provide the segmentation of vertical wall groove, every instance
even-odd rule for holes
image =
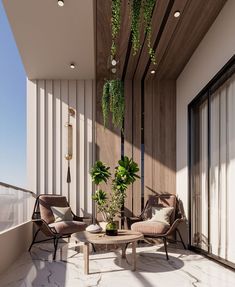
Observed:
[[[70,203],[75,213],[82,215],[92,214],[92,184],[89,172],[94,159],[94,129],[93,124],[94,120],[93,109],[94,89],[92,80],[40,80],[32,81],[28,80],[27,107],[28,125],[27,151],[29,149],[27,162],[28,166],[28,187],[38,194],[44,193],[65,195],[68,198],[70,192]],[[67,171],[68,163],[64,156],[66,151],[65,134],[66,131],[64,126],[68,119],[68,107],[72,107],[75,111],[75,116],[70,117],[70,122],[73,127],[73,158],[70,162],[71,178],[70,190],[68,188],[67,177]]]

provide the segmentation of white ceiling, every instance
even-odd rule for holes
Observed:
[[[58,7],[57,0],[3,0],[4,6],[26,71],[27,75],[29,79],[93,79],[95,76],[95,56],[94,11],[94,0],[64,0],[65,4],[64,7]],[[73,70],[69,67],[71,62],[76,62],[77,68]]]

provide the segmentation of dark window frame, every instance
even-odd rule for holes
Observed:
[[[211,95],[231,77],[235,72],[235,54],[230,59],[222,68],[207,84],[189,104],[188,107],[188,160],[188,194],[189,202],[188,200],[189,220],[189,249],[193,251],[198,252],[230,268],[235,269],[235,264],[231,262],[225,260],[217,256],[210,254],[210,250],[209,246],[207,252],[203,250],[192,245],[192,240],[191,236],[192,228],[192,167],[192,153],[191,149],[192,139],[192,119],[193,109],[201,103],[206,100],[208,100],[208,153],[208,240],[210,246],[210,208],[209,204],[210,204],[209,192],[210,174],[209,170],[210,168],[210,107]]]

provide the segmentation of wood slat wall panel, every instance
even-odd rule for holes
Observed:
[[[133,156],[133,147],[132,126],[132,81],[130,80],[126,80],[124,85],[125,89],[125,107],[126,105],[125,112],[124,133],[124,155],[132,158]],[[126,191],[127,196],[125,200],[125,215],[128,216],[132,216],[132,212],[133,208],[132,203],[132,193],[133,191],[132,186],[128,188],[127,193]]]
[[[85,96],[86,94],[85,101],[85,128],[86,134],[85,138],[86,154],[86,159],[85,163],[86,163],[85,175],[86,187],[87,191],[86,200],[86,205],[85,203],[87,213],[92,214],[92,201],[90,200],[92,197],[92,182],[89,173],[93,164],[93,137],[92,139],[93,131],[93,112],[92,108],[93,108],[92,100],[93,84],[91,80],[86,80],[85,83]]]
[[[175,91],[175,81],[154,81],[153,84],[153,123],[154,127],[153,138],[153,193],[175,193],[176,187],[175,179],[176,157],[176,114]]]
[[[125,88],[126,106],[125,123],[124,154],[132,155],[134,160],[141,166],[141,105],[141,81],[145,80],[144,103],[145,116],[144,121],[144,141],[145,145],[144,158],[144,201],[152,192],[161,193],[166,192],[175,193],[176,130],[175,117],[176,113],[175,80],[182,69],[221,9],[226,1],[222,0],[209,1],[199,0],[157,0],[152,21],[152,43],[155,43],[157,64],[154,68],[150,63],[147,46],[143,29],[141,30],[140,42],[143,47],[134,58],[127,47],[130,35],[129,30],[127,1],[122,1],[122,11],[124,16],[122,23],[118,49],[119,64],[117,76],[120,76],[124,68],[123,64],[126,60]],[[101,105],[102,91],[104,80],[110,77],[110,72],[107,65],[110,58],[111,34],[111,1],[100,0],[97,6],[97,59],[96,66],[97,70],[96,103],[96,144],[97,158],[105,162],[113,168],[120,157],[121,145],[120,132],[111,126],[104,131]],[[126,208],[126,213],[138,215],[141,210],[141,181],[139,180],[127,191]],[[178,9],[181,13],[180,18],[174,18],[173,14]],[[150,69],[156,69],[156,76],[150,75]]]
[[[133,92],[134,92],[132,105],[133,103],[133,160],[139,165],[140,169],[139,175],[140,173],[141,175],[141,83],[140,81],[136,81],[133,86],[134,88]],[[142,181],[138,180],[133,184],[133,211],[134,215],[139,215],[141,210],[141,182]]]
[[[155,124],[153,127],[153,115],[156,111],[154,106],[153,105],[153,85],[152,81],[145,81],[144,108],[144,144],[145,148],[144,155],[144,198],[145,204],[148,199],[150,194],[152,194],[153,186],[153,134],[155,131]]]
[[[96,156],[97,160],[101,160],[110,166],[112,171],[113,171],[118,161],[121,157],[121,135],[119,130],[115,128],[110,124],[105,130],[103,124],[103,118],[101,105],[102,97],[103,85],[104,81],[99,81],[98,79],[96,90]],[[110,190],[110,184],[108,187],[104,186],[104,190]],[[109,121],[111,123],[111,117]]]

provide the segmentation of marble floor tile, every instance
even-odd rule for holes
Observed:
[[[169,253],[170,261],[166,260],[164,251],[162,246],[152,246],[148,245],[137,248],[137,269],[134,273],[131,269],[131,249],[127,249],[127,260],[121,258],[120,254],[120,250],[105,251],[90,254],[90,275],[84,275],[83,270],[83,256],[80,250],[80,246],[75,249],[75,245],[72,241],[71,243],[60,243],[56,261],[52,261],[53,245],[49,243],[45,244],[39,244],[34,246],[31,253],[26,252],[4,273],[0,277],[0,287],[26,287],[33,286],[37,287],[42,286],[49,287],[53,286],[62,287],[90,287],[94,286],[105,287],[170,287],[177,286],[184,287],[189,286],[202,287],[206,286],[217,287],[235,287],[235,272],[225,268],[218,264],[190,251],[178,249],[175,247],[169,247]]]

